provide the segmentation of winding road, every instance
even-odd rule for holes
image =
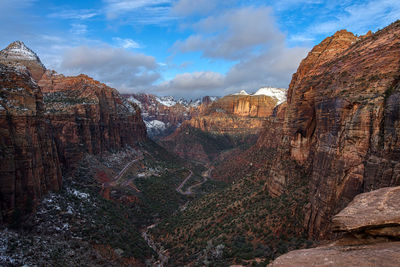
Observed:
[[[119,181],[129,169],[134,163],[138,161],[143,159],[143,157],[142,156],[133,160],[127,164],[125,166],[112,180],[113,181],[103,183],[102,187],[104,188],[102,189],[117,185],[119,182]]]
[[[210,177],[212,169],[213,168],[210,168],[202,174],[203,181],[200,182],[190,186],[186,191],[182,191],[183,186],[184,186],[189,179],[190,179],[193,174],[193,173],[190,169],[190,173],[184,180],[176,189],[179,193],[186,195],[189,195],[193,193],[193,191],[192,193],[193,188],[198,187],[205,183]]]

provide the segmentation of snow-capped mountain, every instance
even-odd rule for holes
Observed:
[[[13,67],[18,70],[28,70],[32,76],[35,81],[40,80],[46,69],[35,52],[28,48],[23,42],[19,41],[15,41],[9,45],[4,49],[0,51],[0,62]]]
[[[232,95],[252,96],[256,96],[263,95],[271,97],[277,99],[277,104],[275,105],[278,105],[286,101],[287,95],[287,90],[282,88],[264,87],[263,87],[259,89],[253,94],[248,94],[245,90],[241,90],[239,93],[235,93]]]
[[[286,101],[287,97],[287,90],[282,88],[264,87],[257,90],[257,92],[253,94],[254,96],[259,95],[264,95],[272,97],[277,99],[278,101],[277,105],[278,105]]]
[[[134,94],[130,95],[125,95],[126,100],[139,106],[141,110],[143,119],[146,125],[148,134],[150,137],[157,138],[170,134],[184,121],[189,119],[198,113],[202,106],[211,104],[214,101],[218,99],[218,97],[205,97],[202,99],[190,100],[182,99],[184,98],[176,99],[171,96],[165,96],[161,97],[150,94]]]
[[[0,55],[5,58],[9,60],[20,60],[35,61],[39,64],[44,67],[36,53],[26,46],[23,42],[19,41],[15,41],[6,47],[4,50],[0,51]]]

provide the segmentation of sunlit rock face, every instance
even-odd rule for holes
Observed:
[[[60,160],[64,168],[68,168],[79,161],[84,153],[97,154],[105,151],[116,150],[129,146],[135,146],[138,142],[143,141],[146,137],[146,129],[141,116],[140,111],[138,106],[132,103],[127,102],[116,90],[105,85],[85,75],[81,75],[72,77],[67,77],[58,74],[53,71],[46,71],[39,83],[43,93],[46,107],[46,118],[50,121],[60,157]]]
[[[400,55],[400,23],[397,22],[372,35],[358,37],[343,30],[324,40],[314,48],[301,63],[290,84],[288,92],[287,106],[284,112],[282,127],[282,137],[279,143],[278,153],[270,172],[268,188],[272,194],[279,195],[290,181],[293,170],[284,167],[283,162],[293,159],[309,176],[311,205],[305,216],[305,225],[311,236],[322,237],[327,233],[330,217],[343,208],[359,193],[386,186],[398,185],[400,181],[400,126],[400,63],[398,59]],[[272,146],[277,147],[275,138],[271,140],[258,140],[266,149]],[[271,136],[265,133],[265,137]]]

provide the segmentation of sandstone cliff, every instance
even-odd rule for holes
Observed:
[[[0,181],[0,223],[18,220],[22,215],[33,211],[38,200],[50,190],[58,190],[61,186],[61,174],[57,152],[50,128],[45,121],[43,97],[39,87],[31,78],[28,70],[19,65],[17,69],[0,64]]]
[[[294,176],[294,170],[285,167],[285,162],[293,160],[304,169],[309,178],[311,206],[305,217],[305,226],[311,236],[320,237],[327,234],[330,217],[344,207],[359,193],[386,186],[398,185],[400,181],[399,125],[400,115],[400,38],[400,22],[397,22],[372,35],[361,38],[343,30],[326,39],[316,46],[301,63],[290,84],[287,105],[282,126],[282,137],[279,141],[277,157],[273,161],[268,180],[267,187],[273,195],[281,194]],[[276,147],[276,138],[268,140],[268,133],[264,133],[259,142],[263,150]]]
[[[62,163],[64,168],[69,168],[79,161],[85,153],[94,154],[99,154],[102,152],[116,150],[129,146],[135,146],[139,141],[143,141],[146,137],[146,129],[141,117],[139,108],[135,104],[129,103],[119,95],[118,91],[103,84],[85,75],[81,75],[74,77],[67,77],[58,74],[53,71],[46,71],[39,83],[43,93],[46,106],[46,118],[50,121],[61,163]]]
[[[21,41],[15,41],[9,45],[4,49],[0,51],[0,63],[7,65],[21,66],[25,66],[31,75],[34,80],[36,81],[40,80],[46,69],[40,60],[38,56]]]
[[[85,75],[81,75],[74,77],[67,77],[45,69],[36,54],[21,42],[14,42],[0,52],[1,77],[0,82],[0,144],[1,156],[0,169],[1,179],[0,184],[1,222],[5,220],[10,221],[14,217],[33,211],[38,201],[50,190],[58,190],[61,186],[61,172],[65,173],[73,170],[85,154],[100,154],[107,151],[116,151],[129,146],[133,147],[147,138],[146,129],[137,105],[126,101],[117,91]]]
[[[184,121],[181,126],[172,134],[160,140],[159,143],[167,149],[174,152],[184,158],[192,159],[200,162],[207,163],[218,161],[222,161],[229,156],[220,154],[223,152],[229,150],[234,154],[239,151],[231,150],[239,146],[247,147],[255,143],[258,136],[264,127],[267,117],[272,116],[279,99],[270,96],[262,95],[250,95],[238,94],[229,95],[212,102],[203,100],[204,104],[199,107],[196,114],[189,120]],[[230,179],[220,178],[224,181]]]

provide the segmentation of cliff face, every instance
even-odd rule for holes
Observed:
[[[85,75],[81,75],[74,77],[67,77],[58,74],[52,71],[46,71],[39,83],[43,93],[46,106],[46,117],[50,122],[55,138],[60,160],[64,168],[68,168],[81,159],[84,153],[94,154],[98,154],[105,151],[116,150],[129,146],[135,146],[139,141],[143,141],[146,137],[146,128],[142,120],[138,106],[128,102],[119,95],[118,91],[103,84]]]
[[[243,95],[237,94],[226,96],[213,102],[204,99],[203,104],[198,107],[197,112],[190,120],[186,120],[174,133],[160,140],[160,144],[168,150],[172,151],[184,158],[188,158],[205,163],[209,163],[218,160],[223,160],[229,156],[220,154],[223,152],[241,146],[245,147],[254,144],[263,128],[267,117],[271,116],[278,101],[278,99],[269,96],[261,95]],[[221,177],[222,180],[229,180],[229,178]],[[235,151],[230,152],[235,153]]]
[[[283,161],[293,160],[306,171],[310,184],[310,196],[311,206],[306,216],[305,225],[311,236],[324,236],[327,232],[329,218],[341,209],[359,193],[386,186],[396,185],[400,184],[400,145],[399,141],[400,129],[400,60],[400,23],[396,22],[371,36],[357,37],[347,31],[340,31],[316,46],[302,62],[294,75],[288,91],[288,102],[282,126],[283,136],[279,142],[278,155],[274,160],[269,176],[268,189],[274,195],[281,194],[290,181],[293,170],[285,168]],[[271,141],[264,139],[259,142],[266,149],[274,145]]]
[[[264,118],[272,115],[273,110],[277,103],[277,99],[268,96],[262,95],[254,95],[256,96],[248,95],[229,95],[220,99],[212,105],[212,109],[221,109],[225,111],[229,114],[233,114],[238,116],[251,117]]]
[[[48,125],[45,121],[43,97],[39,87],[32,79],[28,71],[19,65],[18,69],[0,64],[0,181],[0,222],[8,222],[12,219],[17,220],[19,216],[34,210],[36,202],[50,190],[58,190],[61,186],[61,173],[55,145]]]
[[[39,200],[50,190],[58,190],[61,186],[61,172],[72,171],[86,153],[95,155],[107,151],[115,151],[129,146],[134,147],[137,143],[146,139],[146,128],[137,105],[126,101],[117,91],[85,75],[81,75],[74,77],[66,77],[45,69],[36,54],[21,42],[14,42],[0,52],[0,160],[0,195],[1,213],[0,222],[13,220],[18,221],[16,217],[30,212],[34,210]]]

